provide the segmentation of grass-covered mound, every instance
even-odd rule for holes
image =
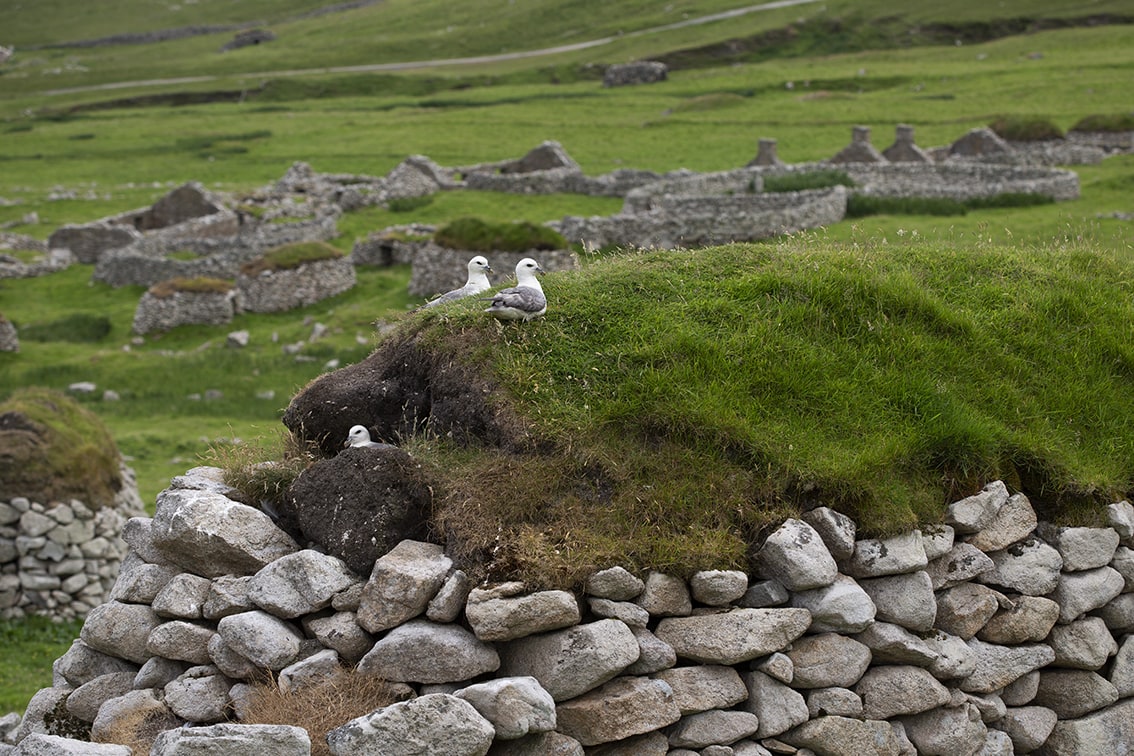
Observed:
[[[509,222],[495,222],[473,217],[466,217],[453,220],[435,232],[434,239],[440,245],[448,248],[486,253],[497,251],[502,252],[524,252],[534,250],[548,250],[565,249],[568,245],[564,237],[553,229],[527,221]]]
[[[121,488],[120,456],[113,439],[98,417],[64,394],[46,388],[27,388],[15,391],[8,400],[0,404],[0,501],[20,496],[48,504],[54,501],[77,498],[93,508],[111,505],[115,495]]]
[[[413,452],[431,463],[444,483],[437,488],[436,525],[458,552],[488,560],[495,576],[517,575],[546,584],[568,584],[595,566],[655,567],[680,574],[703,568],[744,568],[765,530],[808,503],[821,502],[852,515],[865,533],[884,534],[940,520],[944,505],[998,478],[1027,493],[1044,515],[1060,521],[1091,522],[1101,505],[1129,494],[1134,475],[1134,263],[1090,248],[964,248],[918,242],[850,248],[798,236],[764,245],[736,245],[697,251],[625,253],[543,281],[556,311],[540,322],[502,328],[476,312],[410,320],[379,349],[399,349],[407,339],[442,350],[492,376],[542,443],[526,454],[418,437]]]
[[[1071,131],[1094,132],[1115,132],[1134,131],[1134,113],[1123,113],[1121,114],[1094,114],[1083,117],[1071,127]]]
[[[308,263],[341,258],[343,253],[328,243],[319,241],[289,243],[270,250],[261,256],[244,264],[239,271],[244,275],[254,277],[266,271],[289,270],[298,268]]]

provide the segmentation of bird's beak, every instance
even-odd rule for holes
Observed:
[[[350,446],[350,441],[349,439],[345,441],[344,441],[342,445],[343,448],[346,448]]]

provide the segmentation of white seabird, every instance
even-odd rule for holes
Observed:
[[[368,429],[361,425],[355,425],[349,430],[347,440],[344,442],[343,447],[383,448],[396,448],[391,444],[372,441]]]
[[[498,291],[491,299],[492,305],[484,310],[500,320],[518,320],[527,321],[544,315],[547,308],[547,302],[541,285],[535,274],[545,272],[533,258],[523,258],[515,267],[517,286]]]
[[[491,285],[486,273],[493,272],[485,256],[478,255],[471,258],[467,265],[468,275],[466,283],[461,287],[444,293],[422,305],[419,309],[425,309],[478,294],[489,289]]]

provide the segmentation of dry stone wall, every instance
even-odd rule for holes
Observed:
[[[5,318],[0,313],[0,351],[5,352],[19,352],[19,345],[18,333],[13,323]]]
[[[348,290],[356,284],[355,269],[348,257],[306,263],[294,269],[267,270],[255,275],[239,274],[236,279],[237,301],[239,309],[251,312],[278,312],[309,305]]]
[[[195,324],[221,325],[231,322],[236,313],[236,289],[226,291],[212,292],[175,291],[167,296],[160,296],[148,291],[142,296],[136,309],[132,325],[133,332],[142,335],[153,332],[164,332],[181,325]]]
[[[131,285],[149,285],[176,277],[193,278],[198,277],[235,278],[241,265],[278,246],[303,241],[326,241],[338,235],[336,214],[327,214],[296,222],[246,224],[233,236],[210,236],[176,235],[148,237],[128,247],[103,253],[96,263],[91,279],[116,287]],[[195,259],[178,259],[167,256],[175,252],[197,254]]]
[[[755,240],[838,222],[845,216],[847,196],[845,187],[837,186],[830,189],[779,193],[747,192],[694,195],[657,194],[649,195],[632,192],[627,199],[622,212],[611,216],[566,217],[557,224],[557,230],[572,242],[603,246],[608,245],[670,248]]]
[[[119,574],[119,567],[128,550],[120,534],[127,518],[144,514],[144,508],[131,481],[114,507],[91,508],[79,500],[44,504],[20,497],[0,502],[0,619],[16,619],[31,615],[41,615],[59,619],[83,618],[93,608],[105,602]]]
[[[884,539],[858,538],[853,521],[823,506],[784,522],[757,552],[753,572],[704,571],[685,580],[658,572],[636,575],[616,566],[593,574],[582,592],[526,590],[521,583],[474,586],[438,545],[405,540],[375,562],[369,575],[355,575],[339,560],[295,543],[262,512],[235,502],[216,469],[199,467],[176,479],[158,498],[155,516],[128,519],[122,535],[131,548],[108,602],[90,612],[79,638],[55,666],[55,684],[37,693],[9,740],[35,742],[51,735],[44,718],[61,709],[90,724],[96,741],[138,711],[170,723],[152,754],[184,753],[178,739],[193,736],[192,753],[223,754],[234,736],[281,753],[310,753],[310,743],[296,727],[265,730],[239,723],[250,681],[270,669],[279,685],[293,690],[344,665],[400,684],[404,700],[341,723],[327,737],[331,753],[555,754],[761,756],[772,754],[1118,754],[1134,742],[1134,507],[1123,501],[1108,507],[1109,527],[1063,528],[1039,523],[1027,498],[998,482],[948,507],[943,526]]]

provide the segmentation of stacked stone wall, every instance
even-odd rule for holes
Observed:
[[[258,510],[238,504],[212,468],[198,468],[176,479],[158,498],[156,516],[129,519],[122,534],[131,549],[108,601],[89,614],[79,639],[56,664],[56,683],[35,695],[12,740],[47,731],[44,716],[60,707],[92,724],[96,738],[139,710],[156,713],[173,727],[152,753],[170,755],[186,721],[197,739],[215,738],[218,755],[236,733],[267,746],[267,732],[224,720],[233,712],[238,723],[252,682],[271,669],[280,686],[294,689],[346,665],[396,683],[404,700],[345,721],[327,737],[333,755],[413,746],[445,754],[741,754],[1118,754],[1134,740],[1134,507],[1122,501],[1107,508],[1109,527],[1057,527],[1039,522],[1027,498],[997,482],[949,506],[942,526],[883,539],[859,538],[853,521],[823,506],[784,522],[759,549],[751,572],[703,571],[682,579],[656,571],[637,576],[617,566],[592,574],[582,591],[527,591],[521,583],[474,586],[438,545],[406,540],[378,559],[368,576],[354,574],[338,559],[298,545]],[[310,752],[302,733],[286,727],[294,752]]]
[[[326,215],[293,223],[264,223],[251,227],[245,226],[242,232],[233,237],[197,238],[187,236],[147,238],[127,248],[105,253],[99,258],[91,279],[116,287],[131,285],[149,286],[160,281],[181,277],[235,278],[241,265],[278,246],[303,241],[325,241],[337,237],[337,215]],[[195,259],[185,260],[166,257],[175,252],[190,252],[200,256]]]
[[[167,296],[157,296],[147,291],[141,298],[135,312],[132,327],[134,333],[142,335],[153,332],[164,332],[181,325],[192,324],[219,325],[230,323],[235,317],[237,294],[234,288],[221,292],[176,291]]]
[[[1079,177],[1074,171],[1045,167],[1001,164],[964,160],[955,160],[931,164],[905,163],[845,163],[837,166],[838,170],[845,171],[855,184],[852,192],[875,196],[900,197],[941,197],[961,200],[994,196],[1006,193],[1032,193],[1047,196],[1059,202],[1079,198]],[[804,173],[833,167],[823,163],[796,164],[785,169],[764,169],[764,175],[789,172]]]
[[[236,277],[237,305],[240,309],[251,312],[278,312],[309,305],[348,290],[356,284],[355,270],[348,257],[306,263],[294,269],[268,270],[253,276],[241,273]]]
[[[636,209],[609,216],[594,216],[587,218],[568,216],[557,224],[558,230],[572,243],[669,248],[755,240],[838,222],[845,216],[847,192],[843,186],[823,190],[777,193],[741,193],[706,196],[677,196],[665,194],[626,200]]]
[[[144,513],[138,501],[122,502],[122,507],[106,507],[93,510],[79,500],[45,504],[19,497],[0,503],[0,619],[18,619],[32,614],[61,619],[84,618],[90,610],[106,601],[118,576],[120,564],[128,550],[120,534],[126,518]]]

